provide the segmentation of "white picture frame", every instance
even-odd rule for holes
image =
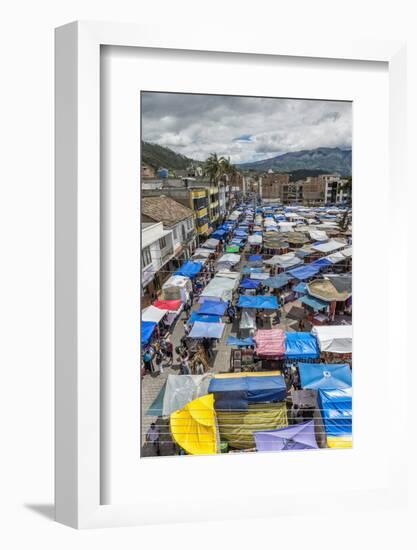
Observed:
[[[406,190],[398,182],[404,182],[405,126],[405,47],[404,43],[372,40],[358,42],[341,39],[337,42],[302,40],[298,35],[292,43],[260,33],[253,45],[238,31],[216,36],[199,28],[183,36],[168,28],[159,33],[153,27],[110,23],[75,22],[56,29],[56,195],[55,199],[56,295],[56,490],[55,501],[57,521],[78,528],[131,525],[161,521],[152,510],[146,511],[133,505],[101,505],[101,487],[100,464],[101,448],[100,353],[100,49],[102,45],[236,53],[341,60],[380,61],[388,64],[390,88],[389,96],[390,144],[390,185],[400,200]],[[394,475],[388,485],[386,498],[406,489]],[[278,506],[272,513],[282,513]],[[360,496],[366,503],[366,494]]]

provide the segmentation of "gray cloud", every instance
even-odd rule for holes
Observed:
[[[334,101],[304,100],[181,94],[170,93],[144,92],[142,96],[142,136],[144,140],[160,144],[195,159],[204,160],[212,152],[231,157],[232,162],[242,162],[264,158],[291,151],[321,147],[351,147],[352,133],[352,112],[351,103]],[[238,139],[242,136],[250,136],[250,139]]]

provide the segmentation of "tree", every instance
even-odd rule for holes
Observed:
[[[226,160],[223,156],[218,157],[217,153],[211,153],[207,159],[205,163],[204,169],[206,174],[209,178],[211,183],[217,183],[224,173],[224,168]]]

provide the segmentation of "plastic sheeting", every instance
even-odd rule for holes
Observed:
[[[255,280],[251,278],[247,278],[246,276],[240,283],[240,287],[246,289],[254,289],[258,288],[261,284],[261,281],[259,280]]]
[[[249,243],[254,245],[258,245],[262,244],[262,236],[257,234],[253,234],[248,237],[248,241]]]
[[[220,241],[218,239],[210,238],[201,245],[202,249],[203,248],[215,249],[218,245]]]
[[[314,276],[320,271],[319,267],[312,266],[307,264],[297,268],[293,269],[288,272],[290,275],[299,280],[302,280],[307,279]]]
[[[142,309],[141,316],[142,321],[150,321],[154,322],[159,323],[166,314],[167,310],[162,309],[155,307],[151,305],[143,310]]]
[[[234,407],[233,402],[240,403],[246,400],[246,409],[248,403],[264,403],[284,400],[286,395],[286,384],[283,376],[265,376],[247,375],[249,376],[224,378],[212,378],[208,387],[208,391],[215,394],[215,409],[231,409],[240,407]]]
[[[310,236],[310,238],[314,241],[327,241],[328,239],[326,232],[318,230],[309,230],[308,232]]]
[[[209,394],[192,401],[179,410],[172,413],[170,419],[170,426],[172,435],[175,442],[189,454],[215,454],[217,450],[216,418],[215,416],[213,395]]]
[[[210,281],[201,294],[202,297],[218,298],[224,301],[229,301],[232,299],[232,295],[237,283],[235,279],[223,277],[216,276]]]
[[[322,326],[314,326],[312,332],[317,338],[321,352],[340,353],[352,353],[352,325],[324,325]]]
[[[307,294],[300,298],[300,301],[304,304],[310,307],[316,311],[322,311],[326,309],[329,305],[328,302],[325,302]]]
[[[205,300],[201,305],[198,311],[199,314],[206,314],[216,316],[223,316],[227,308],[227,303],[220,301],[215,301]]]
[[[170,311],[176,311],[180,308],[181,304],[181,300],[156,300],[153,304],[156,308],[163,309]]]
[[[224,323],[219,323],[203,322],[197,321],[193,323],[193,327],[189,335],[190,338],[211,338],[220,339],[223,333],[224,327]]]
[[[175,276],[176,275],[192,278],[193,278],[200,272],[203,266],[200,262],[192,261],[190,260],[186,262],[175,272]]]
[[[287,285],[290,280],[290,278],[285,274],[283,273],[276,276],[272,277],[269,278],[264,281],[264,284],[271,288],[278,289],[283,287]]]
[[[141,324],[141,341],[142,345],[144,345],[148,344],[151,338],[153,332],[157,324],[156,322],[150,321],[142,321]]]
[[[352,446],[352,437],[350,436],[341,436],[333,437],[335,436],[330,436],[328,437],[327,438],[327,446],[330,448],[351,448]]]
[[[286,254],[275,256],[276,260],[274,260],[274,264],[279,266],[285,269],[298,265],[302,263],[302,260],[296,256],[294,252],[291,252]]]
[[[333,252],[340,249],[345,247],[346,243],[334,240],[330,240],[330,241],[323,243],[318,244],[314,244],[313,243],[312,248],[320,252],[327,253]]]
[[[278,309],[279,307],[276,296],[265,296],[261,295],[257,296],[245,296],[241,295],[239,298],[238,307],[248,308],[265,309]]]
[[[227,345],[235,346],[239,347],[243,347],[255,345],[255,342],[252,337],[249,337],[241,339],[234,336],[229,336],[226,342]]]
[[[200,322],[209,323],[218,323],[222,320],[219,316],[206,314],[202,314],[196,311],[192,312],[190,317],[188,321],[189,324],[192,324],[196,322],[196,321]]]
[[[204,395],[208,395],[208,389],[210,381],[212,377],[210,374],[198,375],[181,375],[181,376],[170,374],[166,381],[161,412],[155,416],[167,416],[182,408],[190,402]]]
[[[232,449],[255,449],[255,444],[254,433],[260,431],[277,429],[288,425],[286,406],[284,401],[279,403],[269,403],[267,406],[263,403],[257,403],[249,404],[247,411],[217,411],[217,415],[220,437],[222,441],[227,441]]]
[[[286,332],[285,345],[285,357],[288,359],[313,359],[318,358],[320,354],[318,344],[316,338],[312,334],[304,332]]]
[[[352,388],[344,388],[346,389],[319,390],[319,402],[327,436],[338,437],[342,437],[351,436],[352,432]]]
[[[233,265],[238,264],[241,258],[242,257],[238,254],[228,253],[225,254],[224,254],[218,259],[218,263],[227,263]]]
[[[282,357],[285,353],[285,332],[281,329],[274,329],[258,330],[254,338],[256,345],[256,350],[258,356],[265,357]]]
[[[257,451],[261,452],[310,449],[317,449],[318,447],[315,435],[315,425],[313,420],[277,430],[264,431],[254,432]]]
[[[321,389],[328,390],[350,388],[352,384],[352,374],[348,364],[336,364],[314,363],[298,363],[302,389],[313,389],[317,390]]]
[[[270,277],[269,273],[266,273],[261,271],[259,272],[251,272],[250,274],[250,278],[256,280],[260,281],[264,281]]]
[[[262,255],[249,255],[248,260],[250,262],[254,262],[261,261],[262,259]]]
[[[256,312],[252,310],[242,309],[241,314],[241,316],[239,324],[239,328],[242,329],[256,329]]]

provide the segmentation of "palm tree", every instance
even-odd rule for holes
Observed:
[[[221,156],[220,157],[215,153],[211,153],[207,159],[205,163],[205,172],[209,177],[211,183],[217,183],[224,173],[224,168],[226,161],[225,157]]]

